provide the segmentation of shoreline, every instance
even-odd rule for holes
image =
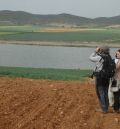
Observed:
[[[17,41],[13,40],[15,41],[9,40],[0,40],[0,44],[9,44],[24,45],[33,45],[48,46],[58,46],[73,47],[95,47],[101,45],[106,45],[113,48],[117,48],[120,47],[120,43],[116,43],[112,44],[114,43],[109,43],[95,42],[81,42],[77,41],[73,42],[57,41],[50,42],[52,41],[48,42],[50,41]]]

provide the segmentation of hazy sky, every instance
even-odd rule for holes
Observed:
[[[67,13],[76,15],[86,17],[92,18],[99,17],[108,17],[120,15],[120,0],[0,0],[0,10],[2,10],[25,11],[35,14],[54,14]]]

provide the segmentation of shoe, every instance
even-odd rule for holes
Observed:
[[[107,111],[103,111],[103,110],[99,108],[100,109],[95,109],[96,112],[107,113]]]
[[[118,110],[113,110],[113,113],[120,113],[120,111]]]

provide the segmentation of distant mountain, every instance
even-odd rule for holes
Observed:
[[[110,17],[106,18],[108,17],[100,17],[93,19],[88,18],[84,17],[77,16],[64,13],[63,14],[53,15],[44,15],[32,14],[27,12],[21,11],[16,11],[2,10],[4,11],[0,11],[0,23],[13,24],[19,25],[32,24],[36,25],[43,24],[64,24],[77,25],[79,26],[84,25],[88,25],[103,26],[116,25],[120,25],[120,16]]]
[[[93,19],[93,23],[101,25],[106,25],[104,26],[111,25],[120,25],[120,14],[119,16],[109,17],[101,17]]]

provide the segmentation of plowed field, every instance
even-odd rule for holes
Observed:
[[[107,114],[103,114],[101,113],[95,112],[95,108],[99,107],[98,101],[95,93],[95,89],[93,84],[89,82],[82,83],[79,81],[58,81],[42,80],[38,80],[18,78],[14,78],[0,77],[0,129],[120,129],[120,114],[112,113],[111,108]]]

